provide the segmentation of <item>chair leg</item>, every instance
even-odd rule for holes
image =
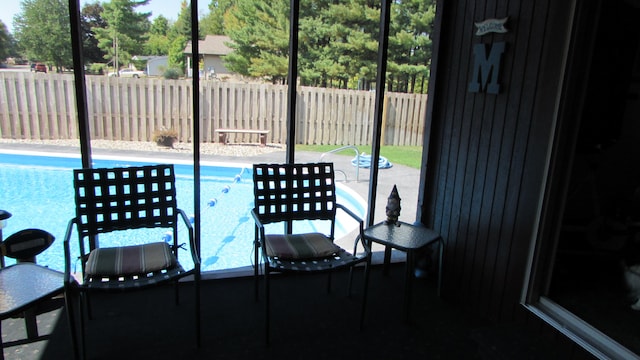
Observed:
[[[350,266],[349,270],[349,274],[348,289],[347,297],[351,298],[351,292],[352,286],[353,274],[354,266]],[[356,255],[358,246],[357,239],[354,245],[354,249],[352,254]],[[358,239],[360,238],[358,235]]]
[[[265,290],[265,338],[267,347],[270,343],[270,284],[269,277],[270,279],[269,269],[269,265],[265,264],[264,272]]]
[[[437,294],[439,298],[441,295],[442,273],[443,261],[444,244],[444,241],[442,237],[440,237],[439,242],[439,250],[438,277]]]
[[[88,297],[89,297],[87,293],[81,291],[79,294],[79,310],[80,317],[79,315],[80,325],[80,343],[81,359],[86,359],[86,355],[85,332],[86,331],[85,326],[84,314],[85,308],[88,313],[88,316],[91,320],[89,301]]]
[[[67,314],[67,319],[69,327],[70,334],[72,346],[73,358],[76,360],[80,360],[80,355],[78,351],[78,336],[76,327],[75,316],[75,306],[73,305],[74,299],[70,289],[66,289],[64,294],[65,300],[65,306]]]
[[[196,338],[196,342],[197,348],[201,348],[201,318],[200,313],[201,315],[200,293],[201,289],[200,288],[200,283],[201,277],[199,269],[197,269],[194,275],[195,300],[195,314]]]
[[[87,314],[88,320],[93,320],[91,303],[89,294],[84,292],[80,292],[82,296],[80,298],[83,303],[83,304],[81,304],[81,310],[83,305],[86,307]]]
[[[179,305],[179,284],[178,280],[176,280],[173,285],[174,286],[175,296],[175,304],[178,305]]]
[[[366,306],[368,294],[368,290],[370,273],[370,263],[369,261],[365,263],[365,271],[364,278],[363,293],[361,313],[360,326],[360,331],[362,331],[364,327],[364,322],[366,310]]]
[[[254,243],[254,292],[255,300],[258,301],[259,295],[259,257],[258,253],[260,249],[259,248],[259,244],[257,240],[255,240]]]

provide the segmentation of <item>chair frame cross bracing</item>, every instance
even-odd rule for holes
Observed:
[[[258,252],[262,254],[265,291],[265,337],[269,344],[270,311],[270,273],[275,272],[286,272],[309,273],[325,272],[329,273],[328,290],[331,286],[331,272],[348,267],[352,270],[354,266],[361,264],[365,265],[362,303],[360,321],[360,329],[362,329],[364,320],[371,258],[370,246],[364,240],[363,231],[364,221],[348,208],[336,202],[336,190],[333,163],[310,163],[308,164],[254,164],[253,171],[255,205],[252,212],[255,222],[254,257],[255,296],[258,300],[259,264]],[[311,221],[324,220],[330,222],[329,234],[322,234],[333,243],[334,239],[336,216],[338,208],[358,222],[359,226],[352,254],[339,247],[335,252],[327,256],[312,258],[285,258],[268,254],[267,242],[275,236],[282,237],[282,233],[293,234],[293,222],[298,221]],[[276,234],[272,234],[272,226],[266,231],[265,224],[282,223],[286,230]],[[349,285],[349,296],[351,289],[351,275]],[[363,251],[357,253],[360,245]]]
[[[82,337],[82,354],[84,355],[84,306],[90,319],[91,314],[89,294],[93,292],[108,292],[113,293],[138,290],[173,282],[175,287],[175,302],[179,302],[178,281],[187,276],[193,276],[195,293],[195,333],[197,346],[200,347],[200,263],[198,247],[195,241],[193,227],[185,212],[177,207],[174,166],[170,164],[114,168],[80,169],[74,170],[74,184],[76,208],[76,217],[70,220],[64,240],[65,254],[65,290],[70,291],[77,291],[80,298],[80,333]],[[99,248],[98,235],[118,231],[139,230],[144,228],[162,228],[171,229],[172,240],[166,242],[161,239],[146,242],[165,249],[164,256],[167,260],[163,267],[146,270],[134,270],[138,273],[118,271],[125,268],[124,256],[127,247],[113,248]],[[114,273],[107,275],[88,271],[87,264],[92,253],[98,249],[122,251],[122,256],[115,256]],[[76,283],[71,275],[70,240],[74,227],[78,234],[82,276],[82,281]],[[192,269],[186,271],[178,261],[178,250],[185,246],[179,243],[178,230],[187,230],[189,251],[194,265]],[[141,256],[136,256],[135,263],[140,262],[139,258],[146,258],[148,254],[141,250]],[[72,318],[72,338],[75,348],[76,336]],[[133,244],[136,231],[126,234],[131,236]],[[69,314],[73,316],[73,310],[69,309]]]

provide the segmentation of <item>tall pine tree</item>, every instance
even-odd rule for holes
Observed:
[[[112,0],[103,4],[104,10],[102,17],[107,22],[107,27],[103,29],[95,29],[99,47],[106,53],[105,57],[116,70],[130,62],[132,55],[141,54],[144,52],[144,44],[146,39],[146,35],[150,27],[149,17],[151,13],[136,13],[135,8],[139,6],[148,4],[149,0]]]
[[[288,0],[276,0],[268,2],[264,2],[249,0],[238,0],[235,7],[224,14],[225,32],[233,41],[231,47],[235,50],[225,58],[227,67],[234,72],[254,77],[268,78],[274,83],[284,83],[287,77],[288,69],[289,23],[289,4]]]

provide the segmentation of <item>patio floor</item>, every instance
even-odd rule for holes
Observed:
[[[362,296],[362,271],[356,272],[352,298],[346,296],[348,272],[341,273],[333,279],[333,292],[326,294],[326,276],[276,276],[272,282],[272,315],[271,346],[266,346],[264,340],[264,300],[256,302],[253,297],[253,278],[245,277],[204,281],[202,289],[202,348],[195,348],[193,321],[193,294],[190,282],[181,286],[181,305],[173,303],[173,288],[169,286],[120,296],[107,295],[92,297],[94,319],[87,322],[87,358],[92,359],[237,359],[245,358],[316,359],[354,358],[359,359],[467,359],[481,358],[478,345],[472,337],[473,330],[487,326],[486,322],[460,312],[435,295],[435,281],[428,279],[415,280],[410,320],[406,323],[402,320],[403,264],[392,265],[390,276],[383,276],[381,267],[374,267],[371,277],[365,326],[362,332],[358,331],[359,312]],[[41,334],[49,334],[48,339],[34,343],[9,347],[4,350],[6,359],[72,359],[70,340],[64,308],[38,316]],[[21,318],[2,321],[4,342],[24,337],[24,323]]]

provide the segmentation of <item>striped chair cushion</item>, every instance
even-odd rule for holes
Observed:
[[[164,242],[157,242],[148,244],[120,247],[94,249],[89,255],[86,266],[86,274],[92,276],[134,275],[141,274],[146,274],[171,267],[175,265],[177,261],[168,244]]]
[[[266,249],[268,257],[278,257],[284,259],[307,259],[327,257],[333,255],[341,249],[331,241],[331,240],[321,233],[305,233],[307,234],[271,235],[266,235]]]

